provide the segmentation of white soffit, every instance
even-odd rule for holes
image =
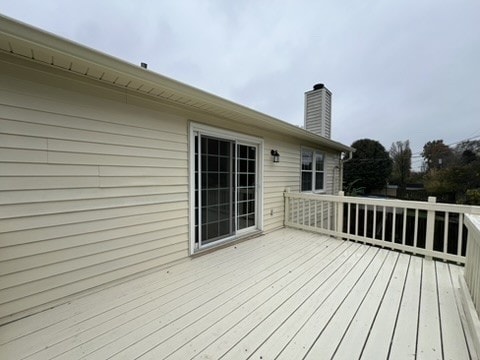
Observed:
[[[105,83],[126,89],[151,97],[166,100],[194,110],[198,109],[216,116],[224,117],[235,121],[239,121],[319,144],[340,151],[352,151],[353,149],[338,142],[318,136],[303,129],[233,102],[145,69],[41,30],[0,15],[0,51],[27,59]]]

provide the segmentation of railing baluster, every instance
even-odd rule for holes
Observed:
[[[376,239],[376,221],[377,207],[378,206],[374,205],[373,210],[373,220],[372,237],[374,239]]]
[[[443,252],[446,253],[447,253],[448,249],[448,239],[449,221],[449,212],[447,211],[445,211],[444,220],[444,227],[443,246]]]
[[[327,224],[328,230],[331,230],[331,204],[329,203],[327,207]]]
[[[300,224],[300,199],[297,199],[296,204],[296,208],[297,212],[296,210],[297,218],[297,224],[301,225]]]
[[[364,206],[364,229],[363,236],[366,237],[367,231],[367,221],[368,211],[368,207],[365,203]]]
[[[337,231],[338,227],[338,223],[337,218],[338,220],[339,203],[337,202],[335,202],[331,205],[333,205],[333,215],[332,213],[333,219],[333,223],[332,225],[333,229],[331,230]]]
[[[291,209],[291,203],[290,198],[288,192],[290,190],[287,190],[286,199],[285,211],[286,210],[285,218],[289,220],[287,221],[291,221],[292,210]]]
[[[403,210],[403,219],[402,236],[402,245],[405,245],[406,243],[406,230],[407,216],[408,210],[409,209],[405,208]]]
[[[383,206],[382,221],[382,235],[381,240],[384,241],[385,241],[385,236],[386,218],[386,206]]]
[[[318,201],[316,199],[314,202],[314,226],[315,228],[319,227],[317,225],[317,205]]]
[[[311,224],[312,217],[311,204],[311,199],[309,199],[308,202],[308,225],[310,228]]]
[[[359,204],[356,203],[355,206],[355,235],[358,235],[358,231],[359,215]]]
[[[321,228],[324,229],[324,203],[322,200],[321,205],[321,219],[320,217],[321,224]]]
[[[315,214],[316,206],[316,200],[311,200],[311,206],[310,210],[311,212],[310,217],[312,225],[311,223],[312,228],[313,227],[316,227],[316,212]]]
[[[413,244],[414,248],[417,248],[418,232],[418,222],[419,212],[418,207],[416,210],[415,208],[415,212],[414,229],[414,239]]]
[[[350,234],[351,217],[351,203],[347,203],[347,229],[346,233]]]
[[[302,225],[305,225],[305,212],[306,214],[305,208],[305,204],[306,200],[304,199],[302,199]]]
[[[396,221],[396,207],[393,207],[392,210],[393,210],[392,227],[392,235],[391,239],[392,243],[395,243],[395,239]]]
[[[458,236],[457,251],[457,255],[461,255],[461,251],[463,243],[463,222],[464,222],[463,218],[463,214],[460,213],[458,214],[459,218],[458,223],[459,223],[458,227]]]
[[[296,210],[297,220],[297,224],[300,224],[300,203],[301,199],[299,197],[296,202]]]
[[[295,201],[297,201],[293,198],[291,198],[289,199],[290,205],[290,214],[289,216],[291,220],[291,222],[295,224]]]
[[[285,190],[284,193],[284,226],[288,223],[289,215],[289,199],[287,194],[287,190]]]

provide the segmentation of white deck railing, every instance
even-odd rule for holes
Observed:
[[[296,228],[313,231],[346,239],[422,255],[464,264],[465,260],[467,232],[464,222],[465,214],[480,214],[480,207],[436,203],[436,199],[431,197],[428,202],[422,202],[343,196],[342,192],[337,196],[300,193],[293,193],[286,191],[285,196],[285,225]]]
[[[465,272],[464,270],[465,280],[467,285],[473,302],[478,313],[480,310],[480,216],[467,215],[465,223],[466,223],[468,230],[467,250],[466,259]]]
[[[473,344],[477,353],[480,354],[480,322],[479,318],[480,308],[480,216],[467,214],[465,218],[465,223],[468,230],[467,248],[464,275],[464,279],[460,278],[460,290],[463,310],[464,310],[467,327],[472,337]]]

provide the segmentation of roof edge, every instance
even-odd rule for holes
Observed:
[[[200,89],[146,69],[102,52],[41,29],[0,14],[0,34],[41,49],[104,68],[116,71],[133,79],[161,87],[182,96],[205,102],[232,112],[240,113],[260,121],[263,125],[273,127],[279,131],[286,134],[321,144],[336,150],[346,152],[355,151],[351,147],[330,139],[320,136],[282,120],[247,107]]]

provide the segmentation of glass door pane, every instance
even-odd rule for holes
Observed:
[[[256,146],[239,144],[237,146],[237,229],[239,230],[255,226],[256,224],[256,166],[257,168],[256,157],[257,150]]]
[[[203,246],[234,235],[241,230],[255,227],[257,223],[256,215],[257,199],[257,160],[258,148],[254,145],[240,144],[233,140],[228,140],[195,133],[195,185],[194,197],[195,205],[195,245],[198,249]]]
[[[196,241],[200,246],[234,234],[233,196],[234,192],[233,171],[232,166],[234,154],[234,143],[231,141],[204,136],[200,136],[200,145],[198,142],[198,136],[196,142],[197,147],[196,160],[196,177],[197,179],[195,192],[196,208]]]

